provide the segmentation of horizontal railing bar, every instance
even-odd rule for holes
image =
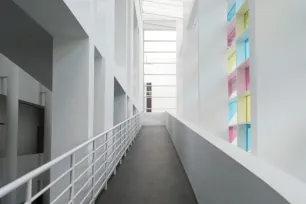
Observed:
[[[103,144],[96,148],[96,152],[97,151],[107,143],[107,141],[104,141]]]
[[[95,151],[93,151],[89,153],[78,162],[75,164],[75,168],[76,167],[82,163],[84,161],[90,157],[94,152]]]
[[[71,172],[73,168],[69,168],[69,169],[56,179],[53,181],[48,185],[40,191],[35,195],[32,197],[31,202],[35,201],[36,199],[48,190],[56,183],[60,180],[70,172]]]
[[[92,187],[91,190],[89,190],[85,197],[83,199],[80,203],[80,204],[84,204],[83,203],[86,199],[91,193],[92,192],[93,192],[94,187]]]
[[[81,179],[84,175],[84,174],[88,172],[88,170],[95,164],[94,163],[90,164],[78,177],[74,180],[74,183],[78,182],[80,178]]]
[[[96,160],[96,162],[100,160],[104,155],[105,157],[106,152],[105,150]]]
[[[95,177],[96,175],[102,168],[103,167],[104,167],[106,166],[104,166],[106,162],[104,161],[101,165],[96,171],[94,174]],[[103,175],[105,172],[105,171],[101,174]],[[107,168],[108,167],[106,167],[106,168]]]
[[[65,194],[67,190],[69,190],[72,186],[72,184],[69,184],[71,185],[67,185],[69,186],[63,190],[51,203],[52,204],[56,203],[60,198],[62,196]]]
[[[77,193],[76,192],[73,198],[74,199],[81,193],[84,188],[88,185],[90,181],[92,181],[93,176],[90,176],[87,182],[84,184],[83,185],[79,190]]]
[[[96,198],[99,194],[105,185],[105,184],[107,181],[106,179],[102,184],[98,191],[97,192],[94,197]],[[100,183],[100,180],[99,181]]]
[[[45,164],[30,172],[10,183],[1,188],[0,189],[0,198],[1,198],[30,180],[36,177],[49,169],[61,161],[72,155],[74,153],[78,151],[78,150],[91,143],[105,134],[106,134],[111,131],[123,124],[140,115],[140,113],[139,113],[120,123],[115,126],[96,136],[92,138],[80,145],[76,147],[56,158]]]

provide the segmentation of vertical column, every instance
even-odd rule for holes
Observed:
[[[5,157],[5,171],[6,175],[7,183],[11,182],[17,178],[18,168],[18,129],[18,122],[19,100],[19,68],[15,65],[10,66],[10,73],[7,79],[7,122],[6,120],[7,126],[6,148]],[[7,197],[6,203],[16,203],[16,191],[11,192]]]
[[[306,131],[305,127],[306,115],[306,98],[304,93],[306,85],[306,69],[302,68],[306,66],[306,46],[305,42],[306,30],[304,23],[306,7],[306,1],[302,0],[294,0],[290,1],[282,0],[258,0],[254,1],[249,1],[250,7],[250,62],[251,90],[252,96],[251,100],[252,124],[252,152],[259,157],[268,161],[285,171],[306,182],[306,159],[305,161],[306,150],[305,146],[306,142]]]
[[[52,104],[52,126],[51,131],[52,135],[51,140],[51,159],[55,158],[92,137],[93,135],[93,127],[94,91],[94,46],[89,39],[68,39],[54,39],[53,66],[53,81]],[[62,163],[51,169],[51,181],[62,173],[69,167],[69,163]],[[70,181],[63,179],[55,188],[51,190],[51,199],[65,188]],[[85,149],[80,152],[84,155],[91,149],[85,150]],[[63,202],[67,201],[68,197],[63,199]]]
[[[228,125],[227,121],[228,115],[228,110],[227,106],[228,102],[227,95],[228,95],[227,84],[227,59],[226,54],[227,50],[226,21],[226,11],[227,9],[225,0],[208,0],[206,1],[198,1],[198,10],[199,20],[198,24],[199,44],[199,57],[198,61],[199,71],[198,75],[199,85],[199,102],[200,116],[199,118],[201,126],[207,130],[227,140],[228,130]]]
[[[51,133],[52,125],[51,127],[52,117],[52,92],[46,88],[41,89],[45,92],[45,101],[44,108],[45,106],[44,119],[44,152],[43,156],[44,162],[45,163],[49,162],[51,159],[51,138],[52,134]],[[43,196],[44,202],[44,203],[48,203],[50,198],[50,194],[48,190]],[[44,180],[45,184],[44,185],[50,182],[50,172],[49,172],[45,175]]]
[[[119,19],[115,20],[115,11],[116,5],[118,6],[119,1],[106,1],[105,7],[107,7],[106,12],[106,31],[105,36],[106,48],[107,52],[105,52],[105,98],[104,109],[105,111],[104,118],[106,118],[104,125],[105,129],[113,127],[114,109],[114,69],[116,65],[114,61],[118,54],[117,51],[115,56],[115,47],[118,46],[122,46],[122,44],[120,45],[120,41],[117,40],[117,35],[119,35],[120,31],[116,30],[116,24]],[[120,28],[120,23],[119,26]],[[121,48],[124,49],[126,48]]]

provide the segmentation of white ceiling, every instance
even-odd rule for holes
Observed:
[[[141,0],[142,13],[142,17],[144,25],[144,29],[149,30],[171,30],[175,29],[176,25],[176,21],[179,20],[183,19],[183,5],[182,0]]]

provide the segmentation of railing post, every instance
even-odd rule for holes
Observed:
[[[117,151],[116,153],[117,149],[117,141],[118,133],[117,128],[119,127],[117,127],[113,130],[115,130],[115,135],[113,141],[113,148],[114,146],[113,150],[114,149],[112,153],[112,157],[115,159],[112,159],[112,161],[113,167],[111,168],[112,170],[114,166],[114,168],[113,175],[116,176],[116,164],[117,166],[116,161],[116,157],[117,153],[116,155]]]
[[[128,150],[130,150],[130,145],[131,131],[131,121],[129,118],[128,123]]]
[[[26,204],[31,204],[32,202],[31,203],[32,195],[32,179],[31,179],[27,182],[26,193],[27,191],[26,196]]]
[[[133,131],[134,129],[133,136],[133,144],[135,140],[135,134],[136,136],[135,132],[136,134],[136,120],[134,119],[136,119],[134,116],[133,121]]]
[[[125,121],[124,124],[124,154],[125,158],[127,155],[126,151],[128,150],[126,150],[127,138],[127,121]]]
[[[75,154],[74,152],[71,156],[71,163],[70,168],[72,168],[70,175],[70,185],[71,183],[70,192],[70,197],[69,199],[71,204],[74,204],[74,193],[75,187],[74,189],[75,179]]]
[[[95,197],[94,199],[95,193],[95,175],[96,169],[95,171],[96,167],[95,169],[96,163],[96,140],[94,140],[93,143],[93,164],[92,179],[92,201],[94,201]]]
[[[122,128],[122,124],[120,124],[120,166],[122,163],[122,159],[124,147],[122,143],[123,143],[122,136],[123,138]]]
[[[107,178],[107,162],[108,164],[107,160],[108,162],[107,156],[108,158],[108,131],[105,135],[105,141],[106,139],[105,146],[105,161],[104,159],[105,167],[105,190],[107,190],[107,181],[108,183]]]

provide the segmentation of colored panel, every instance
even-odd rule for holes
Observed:
[[[237,101],[232,101],[234,102],[230,102],[228,105],[229,111],[229,123],[231,120],[237,112]]]
[[[246,141],[246,151],[251,151],[251,125],[247,125],[247,129],[246,138],[247,136]]]
[[[238,130],[237,141],[238,139],[237,143],[238,147],[244,150],[248,149],[247,148],[247,126],[245,125],[239,125]]]
[[[232,20],[236,13],[236,4],[234,4],[232,8],[230,10],[227,16],[227,20],[230,22]]]
[[[238,39],[239,37],[243,32],[245,30],[244,25],[244,15],[239,15],[241,14],[237,15],[236,16],[236,35]]]
[[[229,142],[232,143],[234,142],[237,137],[237,127],[229,127]]]
[[[245,47],[244,43],[238,43],[236,46],[236,63],[238,67],[245,61]]]
[[[234,97],[237,95],[236,80],[236,78],[233,78],[233,79],[229,81],[228,88],[229,98]]]
[[[249,11],[247,11],[244,15],[244,28],[246,29],[248,27],[249,23]]]
[[[242,96],[238,98],[238,111],[237,109],[238,115],[238,122],[239,124],[243,124],[247,122],[247,107],[246,96]]]
[[[249,94],[246,98],[246,107],[247,109],[246,114],[246,118],[247,122],[251,122],[251,97]]]
[[[246,0],[236,0],[236,7],[238,11],[241,7],[242,7]]]
[[[250,70],[248,67],[245,71],[245,77],[246,87],[246,91],[250,90]]]
[[[249,39],[247,39],[244,44],[245,44],[245,57],[243,58],[248,59],[250,55],[250,51],[248,50],[250,50],[249,45]]]
[[[228,72],[232,72],[235,68],[236,70],[236,52],[232,54],[228,59]]]

